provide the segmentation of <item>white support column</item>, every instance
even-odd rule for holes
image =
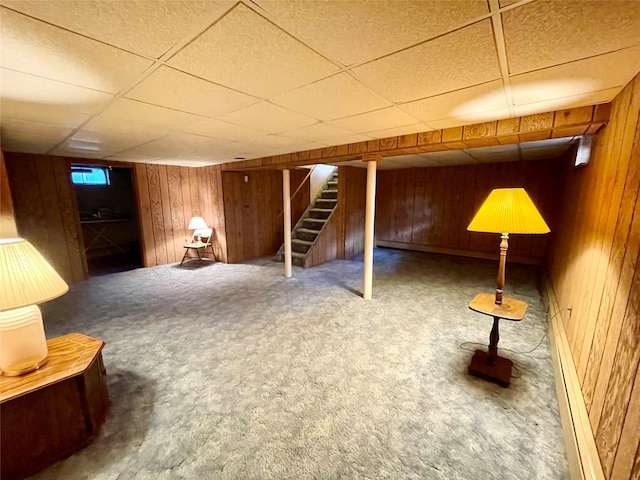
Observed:
[[[365,220],[365,235],[364,258],[364,280],[363,299],[370,300],[372,296],[373,260],[374,236],[375,202],[376,182],[377,160],[368,160],[367,165],[366,205]]]
[[[290,183],[290,170],[284,168],[283,173],[283,209],[284,231],[284,255],[285,277],[289,279],[292,275],[292,256],[291,233],[291,206]]]

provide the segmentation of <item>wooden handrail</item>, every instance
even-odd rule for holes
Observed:
[[[313,165],[311,169],[310,168],[308,173],[294,192],[291,196],[291,200],[293,200],[304,184],[310,176],[317,166],[318,165]],[[278,218],[283,215],[284,210],[281,210],[278,215],[277,218]]]

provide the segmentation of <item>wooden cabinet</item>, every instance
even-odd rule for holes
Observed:
[[[0,377],[0,418],[1,478],[5,480],[22,479],[68,456],[91,442],[97,435],[107,413],[109,402],[101,353],[104,344],[101,340],[75,333],[48,340],[49,354],[45,365],[37,371],[18,377]]]

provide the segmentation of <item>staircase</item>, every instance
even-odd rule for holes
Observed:
[[[335,209],[337,204],[338,172],[337,167],[334,172],[328,178],[316,197],[304,213],[292,231],[292,261],[293,265],[304,266],[305,259],[310,249],[327,223]],[[279,261],[284,261],[284,244],[278,251],[277,256]]]

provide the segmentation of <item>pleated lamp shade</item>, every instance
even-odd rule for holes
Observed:
[[[551,231],[527,193],[523,188],[504,188],[502,189],[495,189],[491,192],[478,211],[467,228],[467,231],[493,233],[526,234],[544,234]]]
[[[51,266],[29,242],[20,238],[0,239],[0,276],[1,280],[0,297],[0,312],[13,309],[45,302],[61,296],[68,291],[68,286],[65,282]]]
[[[208,227],[205,221],[202,217],[192,217],[189,223],[187,228],[190,230],[203,229],[208,228]]]

